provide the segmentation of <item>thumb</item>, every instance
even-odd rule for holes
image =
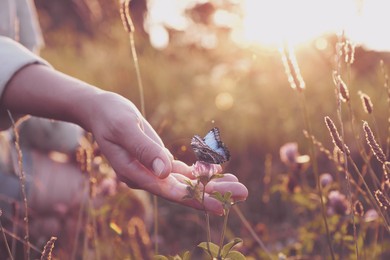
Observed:
[[[160,178],[165,178],[171,173],[172,169],[172,161],[165,148],[153,140],[148,136],[140,129],[138,127],[138,133],[134,133],[131,138],[127,138],[124,144],[125,148],[129,151],[131,155],[135,157],[139,162],[154,173],[154,175]]]

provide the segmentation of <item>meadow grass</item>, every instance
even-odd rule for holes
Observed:
[[[282,60],[277,52],[266,52],[257,47],[242,49],[226,44],[217,49],[206,51],[199,48],[173,45],[162,51],[154,50],[143,37],[134,43],[139,55],[137,70],[129,54],[129,44],[118,19],[116,24],[95,39],[77,38],[56,32],[49,33],[48,46],[42,54],[59,69],[90,82],[125,95],[139,105],[144,104],[148,118],[176,157],[190,164],[195,160],[189,145],[193,133],[202,132],[215,122],[223,131],[232,154],[232,159],[226,166],[226,171],[235,173],[251,192],[248,200],[232,211],[224,229],[227,241],[239,235],[244,241],[235,247],[249,259],[305,258],[312,259],[384,259],[389,256],[389,169],[388,165],[390,129],[388,122],[390,103],[384,104],[382,96],[389,97],[386,63],[377,61],[371,70],[361,70],[358,56],[347,40],[339,46],[331,45],[321,52],[313,48],[289,50]],[[104,178],[99,172],[99,163],[93,163],[92,152],[84,152],[84,172],[88,176],[85,186],[88,194],[76,214],[76,235],[62,242],[60,236],[53,250],[50,244],[43,255],[49,256],[49,251],[60,259],[124,259],[151,258],[153,240],[158,253],[171,256],[190,250],[195,256],[203,256],[195,246],[203,241],[220,240],[221,219],[210,216],[208,235],[204,229],[203,214],[162,200],[159,204],[159,234],[150,235],[143,218],[130,218],[138,208],[131,205],[133,195],[125,188],[120,188],[116,195],[106,197],[98,207],[94,205],[95,196],[93,191]],[[300,152],[310,154],[310,162],[300,162],[297,154],[292,164],[287,165],[279,159],[279,147],[290,141],[298,142]],[[221,92],[233,96],[234,104],[226,110],[217,107],[216,98]],[[3,231],[5,246],[9,238],[20,240],[29,249],[30,243],[13,232]],[[139,71],[143,72],[144,93],[140,97],[135,85],[139,78]],[[331,174],[333,181],[325,184],[320,177],[325,173]],[[335,66],[331,61],[336,56],[338,61]],[[283,62],[288,69],[286,77]],[[94,60],[87,59],[93,54]]]

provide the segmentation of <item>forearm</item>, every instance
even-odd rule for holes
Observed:
[[[36,64],[32,64],[23,68],[16,73],[7,84],[2,96],[1,105],[1,110],[8,109],[13,113],[24,114],[28,114],[71,122],[78,124],[87,130],[90,130],[88,118],[92,113],[96,97],[103,92],[103,91],[86,83],[66,75],[46,66]]]

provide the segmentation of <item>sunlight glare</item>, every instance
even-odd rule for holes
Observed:
[[[340,21],[349,22],[353,20],[353,8],[351,8],[353,0],[342,1],[330,0],[326,1],[300,0],[289,1],[283,0],[268,1],[264,0],[246,0],[243,6],[244,17],[242,23],[242,33],[239,37],[246,41],[274,47],[287,41],[293,45],[299,44],[315,38],[325,33],[333,31],[338,31],[347,25]],[[343,19],[336,19],[341,16]]]
[[[290,45],[295,46],[307,43],[320,37],[324,38],[330,34],[339,34],[343,32],[350,40],[358,45],[363,45],[369,49],[382,50],[390,50],[390,38],[384,30],[388,23],[388,10],[390,10],[390,1],[380,0],[277,0],[270,1],[263,0],[245,0],[236,2],[239,7],[237,12],[217,7],[212,18],[213,24],[219,28],[223,27],[231,29],[231,38],[237,43],[244,46],[251,45],[257,45],[263,47],[278,48],[286,42]],[[163,49],[168,45],[170,40],[167,29],[172,29],[176,31],[187,32],[188,36],[202,39],[202,45],[208,48],[215,47],[218,40],[206,30],[201,27],[192,27],[194,23],[185,11],[198,3],[211,2],[207,0],[148,0],[148,12],[145,22],[145,28],[150,33],[152,43],[156,48]],[[326,48],[325,42],[315,42],[316,48]]]
[[[232,95],[230,93],[226,92],[222,92],[217,95],[215,101],[216,107],[220,110],[224,111],[228,110],[232,107],[234,103],[234,99]]]
[[[335,33],[339,34],[344,31],[349,38],[356,43],[364,45],[369,48],[379,50],[390,50],[390,37],[387,37],[384,31],[380,29],[388,24],[388,10],[390,10],[390,1],[374,0],[367,1],[351,0],[340,1],[334,0],[296,0],[292,1],[286,0],[276,0],[272,1],[260,0],[246,0],[243,5],[243,14],[242,27],[233,33],[233,39],[242,44],[258,44],[267,47],[277,48],[285,42],[294,45],[302,44],[315,39],[326,34]],[[325,48],[324,42],[318,41],[316,47]]]

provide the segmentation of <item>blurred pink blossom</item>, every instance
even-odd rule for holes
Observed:
[[[298,144],[295,142],[291,142],[284,144],[280,149],[280,157],[282,162],[288,166],[295,169],[296,168],[310,161],[310,157],[307,155],[300,155],[298,151]]]
[[[328,197],[328,208],[327,212],[331,215],[336,214],[341,215],[345,215],[349,214],[350,210],[350,204],[345,195],[336,190],[334,190],[329,192]]]
[[[320,185],[323,187],[325,187],[329,185],[333,182],[333,178],[331,174],[327,173],[324,173],[320,175]]]
[[[102,180],[98,187],[100,193],[105,196],[112,196],[116,194],[117,192],[117,183],[115,178],[113,178],[107,177]]]
[[[200,161],[196,161],[196,162],[192,167],[192,174],[197,178],[203,177],[207,177],[207,179],[209,179],[214,175],[222,172],[222,168],[221,165],[217,164],[211,164],[206,162]]]
[[[370,222],[375,220],[379,218],[377,211],[373,209],[370,209],[365,213],[363,218],[365,222]]]

